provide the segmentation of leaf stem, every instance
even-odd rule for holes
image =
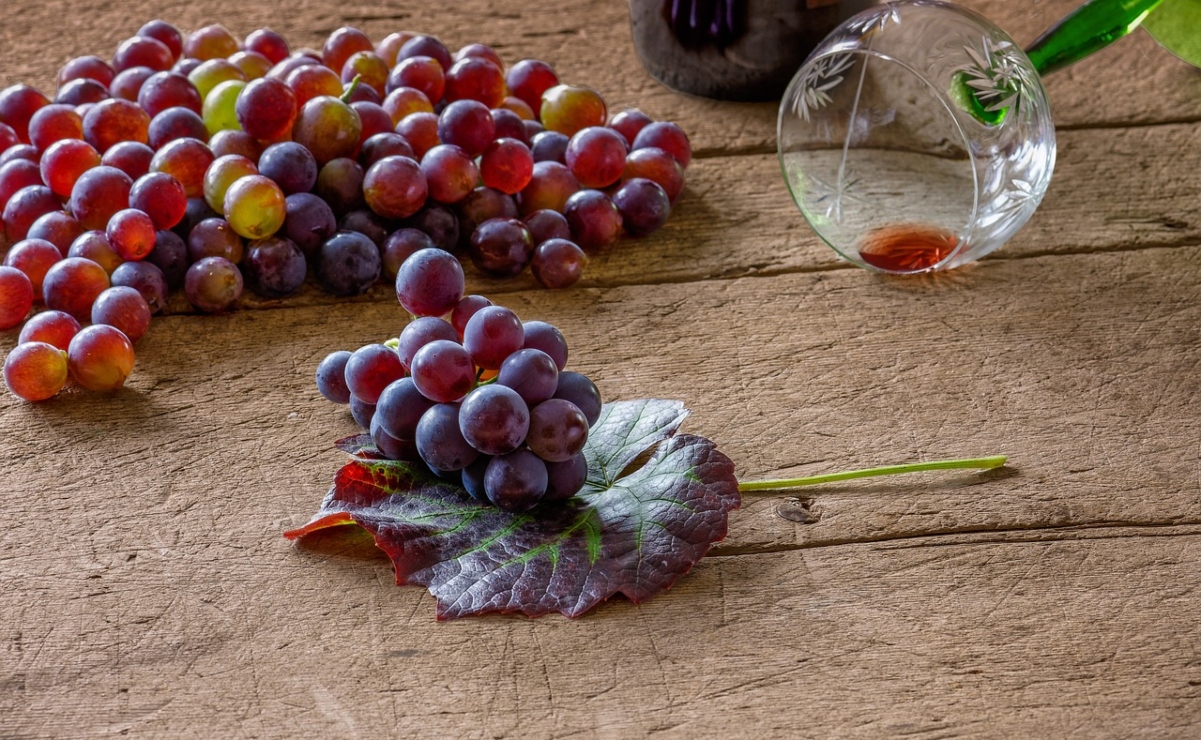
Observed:
[[[957,469],[990,469],[1003,466],[1007,458],[1003,455],[989,457],[913,463],[888,466],[788,479],[742,482],[738,485],[740,492],[767,491],[793,488],[861,478],[928,471]]]

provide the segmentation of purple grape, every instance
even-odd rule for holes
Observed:
[[[423,414],[436,404],[424,396],[416,386],[412,378],[406,377],[395,381],[388,385],[380,395],[375,412],[383,429],[397,439],[415,439],[417,426]]]
[[[201,117],[193,111],[183,107],[172,107],[164,110],[157,114],[151,119],[148,130],[148,140],[151,148],[156,150],[175,140],[185,138],[191,138],[205,141],[208,137],[208,131]]]
[[[587,440],[589,423],[583,412],[571,402],[557,398],[551,398],[531,408],[529,427],[526,443],[531,451],[547,462],[565,462],[581,452]]]
[[[425,35],[418,35],[410,39],[402,46],[397,55],[397,63],[409,58],[417,56],[426,56],[437,60],[444,70],[449,70],[453,65],[453,57],[447,48],[437,37]]]
[[[316,184],[319,172],[316,160],[307,148],[294,142],[281,142],[267,147],[259,157],[258,168],[260,174],[273,180],[286,195],[309,192]]]
[[[427,410],[420,420],[416,428],[416,443],[418,452],[422,460],[434,471],[448,472],[461,470],[469,465],[479,457],[479,452],[464,439],[459,427],[460,404],[448,403],[440,403]]]
[[[344,158],[337,158],[328,162],[320,169],[315,187],[316,194],[326,201],[335,214],[340,215],[364,206],[363,188],[365,175],[363,168],[354,159]]]
[[[365,293],[378,280],[381,270],[381,260],[378,248],[368,237],[355,232],[341,231],[322,244],[319,252],[317,273],[318,279],[323,289],[336,296],[351,296]]]
[[[458,333],[452,325],[443,319],[434,317],[418,317],[405,326],[398,339],[397,351],[406,370],[410,369],[414,357],[419,349],[432,341],[440,340],[446,340],[458,343],[460,338]]]
[[[352,417],[358,425],[365,430],[369,430],[374,417],[376,406],[351,395],[349,404]]]
[[[484,487],[484,478],[487,467],[493,457],[480,454],[475,461],[461,471],[461,484],[470,496],[479,501],[488,501]]]
[[[396,352],[382,344],[368,344],[355,351],[347,362],[345,369],[345,378],[348,388],[354,396],[367,403],[375,405],[384,389],[390,384],[404,376],[404,369]]]
[[[188,270],[185,276],[185,293],[189,302],[199,310],[209,313],[218,313],[233,308],[243,291],[243,278],[237,266],[227,259],[217,256],[210,256],[195,262]]]
[[[407,226],[418,230],[428,235],[436,247],[452,252],[458,248],[460,237],[460,229],[459,220],[451,209],[446,206],[435,203],[427,203],[423,208],[405,222]]]
[[[547,489],[544,501],[561,501],[569,499],[581,490],[587,480],[588,466],[584,454],[580,453],[566,461],[546,463],[548,477]]]
[[[545,128],[540,121],[532,120],[524,120],[522,121],[527,140],[531,141],[536,135],[545,131]]]
[[[523,326],[516,314],[509,309],[498,306],[489,306],[477,311],[465,325],[463,344],[475,365],[486,369],[495,370],[499,369],[506,358],[523,347],[524,339],[524,331]]]
[[[364,169],[368,169],[379,160],[389,156],[403,156],[415,160],[416,156],[412,148],[404,137],[399,134],[386,132],[372,135],[363,143],[359,156],[359,161]]]
[[[508,356],[501,365],[496,383],[514,389],[531,408],[553,397],[557,389],[559,372],[554,360],[545,352],[535,349],[521,349]]]
[[[566,151],[570,141],[569,137],[561,133],[553,131],[544,131],[533,136],[531,140],[531,150],[535,162],[551,161],[566,165]]]
[[[520,212],[513,198],[498,190],[482,186],[476,188],[455,206],[455,210],[458,217],[458,231],[461,248],[469,249],[472,236],[481,223],[494,218],[516,218]]]
[[[389,231],[388,226],[384,219],[373,212],[365,209],[361,209],[348,212],[342,217],[338,225],[339,230],[356,232],[368,237],[377,247],[381,249]]]
[[[536,248],[531,264],[532,271],[536,279],[547,289],[561,289],[569,287],[580,280],[588,258],[579,246],[567,239],[553,238],[542,243]]]
[[[619,237],[622,227],[622,216],[610,198],[599,190],[580,190],[569,197],[566,202],[564,212],[572,231],[574,242],[585,248],[597,248],[609,245]]]
[[[476,449],[485,454],[500,455],[516,449],[524,442],[529,428],[529,410],[527,405],[515,391],[504,386],[493,384],[478,387],[470,392],[463,401],[460,411],[460,428],[466,440]]]
[[[413,254],[420,250],[436,248],[432,239],[426,233],[414,228],[402,228],[387,236],[380,247],[383,273],[385,278],[394,281],[402,264]]]
[[[392,460],[415,461],[419,458],[415,443],[411,440],[401,440],[391,436],[381,427],[379,415],[375,413],[370,422],[369,430],[375,445],[385,457]]]
[[[462,297],[465,287],[465,279],[461,264],[453,255],[441,249],[424,249],[415,253],[402,264],[396,278],[396,291],[400,304],[414,316],[440,316],[452,311]]]
[[[547,240],[555,238],[569,240],[571,239],[571,230],[566,218],[559,212],[548,209],[543,209],[530,214],[525,217],[524,221],[532,236],[536,245],[540,245]]]
[[[548,481],[547,469],[544,462],[528,450],[518,450],[511,453],[493,458],[489,463],[484,475],[484,486],[487,497],[494,505],[506,511],[517,512],[527,511],[537,505],[543,498],[547,489]]]
[[[602,403],[599,391],[595,384],[587,377],[577,372],[569,371],[560,372],[558,388],[555,393],[554,398],[568,401],[575,405],[585,416],[590,428],[599,419]]]
[[[152,314],[157,313],[165,306],[169,289],[167,280],[161,269],[148,260],[126,262],[118,266],[111,275],[111,285],[129,287],[138,291],[146,302]]]
[[[243,264],[249,284],[256,293],[267,298],[278,298],[290,295],[296,292],[304,282],[307,271],[307,264],[304,255],[296,244],[286,237],[273,236],[251,242],[245,255]]]
[[[479,157],[495,138],[495,125],[489,108],[480,102],[472,100],[458,100],[448,104],[439,117],[437,128],[439,140],[444,144],[451,144],[461,148],[471,157]]]
[[[348,404],[351,400],[351,392],[346,382],[345,375],[345,368],[352,355],[349,351],[341,350],[328,354],[318,366],[316,372],[316,385],[322,396],[333,403],[342,404]]]
[[[671,212],[671,202],[663,188],[651,180],[643,178],[633,178],[624,183],[611,198],[620,213],[623,227],[631,236],[643,236],[653,232],[665,224]]]
[[[451,323],[461,338],[463,334],[467,323],[474,314],[483,308],[494,305],[489,299],[479,295],[469,295],[463,297],[452,312]]]
[[[533,238],[523,222],[515,218],[494,218],[483,222],[476,229],[471,238],[470,253],[473,263],[484,272],[497,277],[509,277],[519,274],[531,261],[535,247]]]
[[[189,262],[186,244],[182,238],[173,231],[165,230],[156,231],[156,239],[154,247],[144,261],[157,266],[165,277],[167,286],[171,290],[177,289],[183,285]]]
[[[319,197],[310,193],[298,193],[287,196],[285,203],[286,216],[281,232],[294,242],[310,261],[316,261],[322,244],[334,236],[337,230],[336,218],[331,208]]]
[[[188,198],[184,216],[171,230],[186,242],[193,228],[202,221],[212,218],[219,218],[223,215],[213,210],[203,197]]]
[[[476,380],[475,369],[466,350],[458,343],[447,340],[436,340],[423,346],[416,354],[411,363],[412,379],[421,393],[431,400],[442,403],[458,401],[468,394]]]
[[[496,108],[491,111],[494,125],[494,139],[511,138],[529,146],[529,136],[526,131],[523,120],[513,111],[502,108]]]

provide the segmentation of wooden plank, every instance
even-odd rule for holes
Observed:
[[[1195,265],[1182,265],[1177,249],[995,261],[941,280],[885,281],[854,271],[550,294],[544,290],[507,295],[504,302],[526,318],[541,317],[565,328],[574,348],[572,365],[596,379],[605,398],[679,397],[695,412],[686,429],[715,439],[749,480],[915,460],[1006,453],[1013,457],[1009,474],[951,474],[752,497],[734,518],[724,552],[746,552],[961,531],[1201,522],[1196,368],[1201,361],[1201,280]],[[9,546],[44,548],[53,540],[42,519],[47,508],[100,526],[126,513],[173,532],[202,528],[214,539],[243,520],[265,537],[302,522],[314,511],[342,457],[330,444],[355,429],[345,413],[319,399],[310,378],[325,353],[395,335],[405,319],[397,305],[341,305],[158,320],[138,348],[138,366],[128,388],[112,397],[76,392],[39,407],[0,395],[0,424],[23,432],[0,440],[7,520],[23,523]],[[56,451],[70,464],[47,465]]]
[[[332,542],[298,551],[243,518],[225,522],[234,531],[156,524],[131,516],[90,531],[81,520],[61,520],[56,558],[8,556],[0,607],[15,618],[4,621],[0,703],[7,737],[31,738],[125,735],[144,737],[463,737],[838,737],[857,738],[1194,737],[1200,730],[1195,595],[1201,586],[1197,528],[1076,541],[984,543],[939,538],[704,560],[674,591],[638,608],[617,600],[582,620],[485,618],[435,624],[431,600],[421,589],[392,587],[389,564],[371,554],[348,554]]]
[[[311,0],[296,1],[282,17],[271,6],[222,0],[173,7],[166,18],[186,29],[220,21],[240,35],[267,24],[284,34],[295,45],[319,46],[329,31],[349,22],[378,38],[399,29],[420,29],[443,37],[452,48],[475,41],[493,44],[508,58],[539,56],[556,65],[565,80],[593,85],[617,108],[635,104],[656,117],[683,122],[701,154],[774,151],[776,104],[728,104],[677,94],[651,79],[640,65],[633,50],[625,3],[612,1],[530,6],[522,11],[479,1],[414,5],[400,0],[335,5]],[[1141,30],[1095,58],[1049,79],[1048,86],[1059,126],[1090,127],[1201,120],[1201,75],[1163,50]],[[0,53],[0,86],[22,81],[50,87],[59,64],[80,53],[110,56],[116,45],[162,9],[146,2],[94,4],[85,9],[64,0],[24,4],[8,20]],[[1075,0],[975,0],[963,4],[980,11],[1011,33],[1019,43],[1029,43],[1044,28],[1077,4]]]

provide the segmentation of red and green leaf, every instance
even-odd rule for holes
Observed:
[[[637,604],[670,587],[726,535],[728,514],[741,503],[733,463],[706,438],[676,433],[688,412],[678,401],[643,400],[606,404],[584,451],[589,464],[588,483],[571,502],[542,506],[521,514],[507,513],[471,497],[462,487],[435,477],[420,466],[382,459],[365,435],[337,443],[353,457],[339,472],[316,517],[304,527],[284,533],[291,540],[328,527],[356,523],[368,530],[393,562],[398,584],[424,584],[436,599],[439,619],[498,612],[519,612],[533,617],[557,611],[574,618],[620,592]]]

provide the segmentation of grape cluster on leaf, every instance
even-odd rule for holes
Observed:
[[[284,535],[292,540],[331,526],[358,524],[369,531],[394,564],[398,584],[421,584],[436,598],[439,620],[496,612],[518,612],[532,617],[557,612],[576,618],[619,592],[637,604],[670,587],[727,534],[728,515],[741,501],[732,461],[704,437],[676,433],[688,412],[678,401],[643,400],[608,403],[590,434],[585,452],[590,470],[584,489],[571,501],[518,514],[509,513],[470,497],[463,488],[435,477],[421,467],[381,458],[366,435],[338,442],[353,459],[342,468],[313,521]]]

